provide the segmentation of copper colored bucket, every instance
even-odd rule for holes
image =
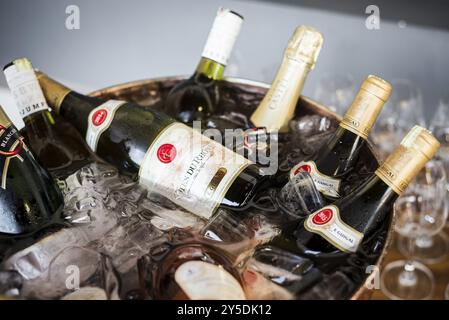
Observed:
[[[145,107],[149,107],[166,95],[173,86],[186,77],[166,77],[147,80],[143,80],[130,82],[113,86],[93,92],[92,96],[135,102]],[[253,106],[264,97],[269,87],[266,83],[237,78],[226,78],[223,92],[235,90],[243,92],[240,96],[239,103],[242,108],[242,113],[251,114],[253,110]],[[351,299],[369,299],[373,292],[373,287],[374,279],[379,276],[380,267],[383,260],[387,253],[387,249],[391,243],[394,222],[393,218],[391,223],[388,227],[388,235],[385,241],[382,252],[378,256],[375,268],[370,274],[366,273],[366,279],[363,285],[352,295]],[[339,123],[340,117],[323,106],[316,102],[306,97],[301,96],[298,102],[296,110],[296,116],[300,116],[310,114],[316,114],[328,117],[332,122]],[[378,160],[372,145],[369,143],[366,151],[362,153],[362,161],[366,161],[373,170],[378,166]]]

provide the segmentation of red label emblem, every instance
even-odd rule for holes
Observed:
[[[108,112],[106,109],[100,109],[95,112],[92,117],[92,123],[96,126],[100,126],[105,120],[107,118]]]
[[[333,211],[330,209],[325,209],[315,214],[312,219],[312,222],[317,225],[323,225],[327,223],[332,219],[333,215]]]
[[[160,146],[157,151],[157,156],[159,160],[163,163],[168,163],[172,162],[175,158],[177,153],[177,151],[174,145],[170,144],[164,144]]]
[[[296,175],[301,172],[306,172],[310,173],[311,171],[311,166],[307,164],[305,164],[300,166],[294,171],[294,175]]]

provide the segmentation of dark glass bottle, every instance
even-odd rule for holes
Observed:
[[[374,123],[384,104],[387,100],[391,92],[391,85],[385,81],[375,76],[369,75],[362,84],[360,89],[352,104],[347,111],[334,135],[314,154],[306,158],[294,167],[293,167],[289,173],[280,173],[280,183],[283,184],[296,174],[302,171],[306,171],[310,173],[315,183],[318,190],[331,202],[341,197],[341,184],[343,179],[356,165],[360,151],[366,142],[368,134]]]
[[[58,178],[65,178],[87,164],[94,161],[93,156],[86,144],[78,132],[66,121],[54,113],[50,111],[32,66],[29,60],[25,58],[21,58],[13,61],[4,67],[4,71],[7,81],[26,127],[21,130],[22,134],[40,163],[54,175]]]
[[[266,179],[259,167],[218,143],[207,138],[191,128],[156,110],[146,110],[135,104],[113,100],[107,100],[85,96],[70,90],[41,73],[37,76],[50,106],[58,113],[76,127],[79,132],[84,135],[89,146],[103,159],[119,168],[122,173],[132,176],[151,190],[156,190],[179,205],[200,216],[208,218],[221,206],[238,210],[246,207],[258,188],[262,187]]]
[[[218,11],[207,41],[202,54],[202,57],[194,73],[191,77],[175,86],[169,93],[164,102],[164,110],[171,116],[184,123],[190,123],[196,120],[205,120],[214,114],[219,113],[220,91],[220,82],[223,78],[223,73],[236,39],[240,31],[241,25],[243,21],[243,17],[237,13],[228,9],[220,8]]]
[[[330,205],[324,207],[309,215],[306,219],[290,230],[284,230],[282,234],[273,240],[272,245],[294,252],[305,254],[311,256],[316,256],[323,253],[340,252],[356,252],[364,238],[369,238],[385,220],[391,218],[391,210],[394,202],[428,160],[432,158],[439,148],[439,143],[428,131],[421,127],[415,126],[402,141],[400,146],[396,149],[366,182],[351,194]]]
[[[62,211],[64,205],[62,194],[47,171],[38,164],[16,128],[11,122],[0,106],[0,163],[1,175],[0,198],[0,260],[6,251],[11,251],[14,243],[25,238],[32,242],[34,237],[41,232],[44,228],[51,229],[51,225],[59,225]]]

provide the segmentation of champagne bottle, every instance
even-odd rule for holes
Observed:
[[[439,143],[430,132],[419,126],[415,126],[404,138],[399,146],[385,161],[366,182],[349,195],[330,205],[324,207],[311,214],[299,225],[295,231],[288,234],[284,233],[273,240],[273,245],[287,250],[312,256],[336,251],[345,252],[356,252],[364,238],[369,238],[385,220],[391,218],[391,209],[395,201],[425,164],[429,160],[434,156],[439,147]]]
[[[188,79],[180,83],[173,88],[165,99],[165,110],[171,116],[184,123],[190,123],[195,120],[203,120],[215,113],[219,112],[218,107],[220,99],[220,82],[223,78],[223,73],[226,66],[243,21],[243,17],[237,13],[228,9],[220,8],[218,11],[203,51],[201,59],[193,75]]]
[[[246,299],[242,281],[238,272],[233,266],[232,261],[225,252],[211,246],[201,243],[192,242],[175,246],[159,261],[153,261],[155,256],[151,255],[144,256],[138,263],[139,273],[141,281],[144,285],[146,294],[155,299],[174,300],[186,299],[195,300],[242,300]],[[156,268],[153,267],[156,262]]]
[[[251,117],[252,123],[257,127],[265,127],[268,131],[279,130],[282,132],[288,131],[288,123],[293,118],[297,102],[302,90],[308,74],[313,68],[315,64],[322,46],[323,38],[321,34],[313,28],[308,26],[300,26],[295,31],[289,42],[284,54],[283,61],[268,92],[260,104]]]
[[[1,209],[0,214],[0,238],[2,241],[29,235],[58,219],[64,205],[62,195],[47,171],[38,164],[16,128],[9,119],[3,109],[0,106],[0,169],[1,173],[0,200]]]
[[[93,161],[91,153],[79,133],[66,121],[50,111],[32,66],[29,60],[25,58],[15,60],[4,67],[5,76],[17,106],[24,121],[25,127],[21,132],[40,163],[58,178],[65,178],[85,165]]]
[[[302,171],[309,172],[313,179],[317,188],[328,200],[333,201],[341,196],[341,184],[344,177],[353,169],[357,162],[359,153],[366,141],[370,130],[374,123],[384,104],[388,99],[392,89],[390,84],[378,77],[370,75],[363,82],[360,89],[353,102],[345,114],[334,135],[314,154],[306,158],[295,166],[281,179],[284,185],[288,178],[292,179],[297,174]]]
[[[165,114],[154,110],[146,110],[135,104],[114,100],[107,100],[85,96],[70,90],[41,73],[38,77],[45,96],[53,109],[76,127],[85,138],[92,150],[105,160],[115,166],[123,173],[137,179],[150,190],[156,191],[193,213],[207,219],[221,206],[235,209],[244,208],[252,198],[258,188],[263,186],[266,180],[261,169],[250,161],[226,148],[189,127],[176,121]]]

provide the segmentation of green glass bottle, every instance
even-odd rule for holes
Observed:
[[[75,126],[85,138],[90,148],[103,159],[118,168],[122,174],[131,176],[152,191],[158,192],[182,207],[197,215],[207,219],[211,217],[220,206],[240,210],[246,208],[257,191],[266,185],[267,176],[259,166],[186,125],[176,121],[167,115],[155,109],[145,109],[138,105],[126,101],[110,100],[87,96],[73,91],[40,72],[38,78],[44,93],[51,108]]]
[[[194,73],[191,77],[175,86],[169,93],[164,102],[164,109],[167,114],[180,121],[186,123],[190,123],[195,120],[204,120],[212,115],[220,112],[218,105],[220,101],[220,82],[223,78],[224,70],[241,27],[243,21],[243,17],[237,13],[228,9],[220,8],[217,13],[216,17],[204,48],[201,59]]]
[[[392,208],[395,201],[405,190],[409,184],[428,161],[435,155],[439,148],[439,144],[435,137],[427,130],[419,126],[414,126],[394,152],[387,158],[367,181],[349,195],[336,201],[332,204],[324,207],[309,215],[304,221],[300,221],[298,226],[292,227],[289,231],[283,230],[282,234],[274,238],[271,245],[293,252],[310,256],[317,256],[324,253],[347,252],[356,252],[363,243],[364,239],[369,239],[386,219],[391,219]]]
[[[57,186],[47,171],[39,165],[17,130],[0,106],[0,171],[1,175],[0,194],[0,248],[0,257],[3,253],[5,240],[17,239],[34,233],[40,229],[53,223],[58,223],[64,204],[62,195]]]
[[[54,175],[58,178],[65,178],[87,164],[94,161],[93,155],[80,135],[67,121],[50,111],[32,66],[29,60],[25,58],[15,60],[4,67],[5,76],[20,113],[26,126],[21,131],[22,134],[40,163]]]
[[[313,179],[318,190],[330,203],[346,195],[343,193],[344,185],[344,179],[354,168],[358,162],[360,152],[366,143],[369,133],[384,105],[390,95],[392,88],[390,84],[384,80],[374,75],[369,75],[363,82],[358,93],[353,102],[344,115],[335,133],[318,151],[304,159],[296,165],[288,172],[282,172],[278,174],[278,184],[283,185],[293,178],[297,174],[302,171],[309,172]]]

